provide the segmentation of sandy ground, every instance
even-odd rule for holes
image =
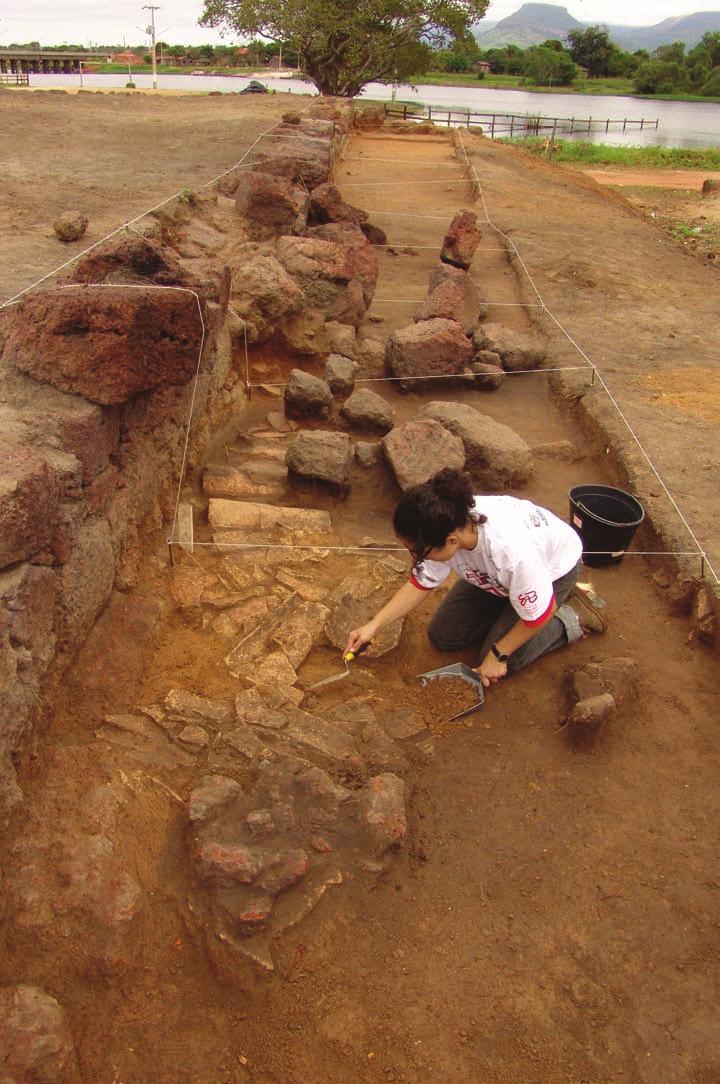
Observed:
[[[73,977],[72,945],[19,956],[6,936],[0,954],[5,981],[36,981],[63,1002],[78,1040],[84,1080],[100,1084],[366,1084],[384,1080],[415,1084],[711,1084],[720,1079],[720,1040],[715,1009],[718,994],[716,662],[688,639],[688,621],[670,614],[651,581],[659,565],[626,558],[622,565],[592,573],[610,613],[610,630],[492,689],[483,715],[461,728],[436,727],[436,758],[412,769],[411,842],[376,889],[350,884],[340,901],[325,901],[310,920],[278,946],[278,972],[255,982],[219,980],[183,919],[187,875],[177,846],[183,817],[173,803],[129,797],[125,815],[127,837],[143,840],[142,880],[148,894],[143,966],[119,982],[93,988]],[[717,546],[717,276],[713,267],[697,260],[610,191],[527,156],[474,138],[468,143],[491,219],[515,239],[546,302],[600,368],[707,544]],[[62,209],[70,169],[64,160],[56,180],[50,131],[62,130],[74,154],[82,133],[86,192],[108,184],[98,165],[110,132],[130,130],[157,162],[138,189],[135,159],[113,155],[112,186],[105,188],[104,228],[144,204],[150,177],[157,196],[195,183],[235,160],[243,140],[216,147],[239,105],[218,99],[142,103],[53,98],[10,111],[29,140],[11,162],[0,196],[17,213],[13,254],[3,269],[6,292],[29,280],[59,245],[46,236],[51,209]],[[178,685],[208,695],[232,694],[218,643],[171,612],[144,651],[120,637],[111,657],[97,659],[103,683],[91,682],[93,642],[70,679],[37,761],[24,769],[23,785],[42,816],[46,794],[61,785],[71,803],[103,759],[91,737],[104,710],[126,711]],[[372,335],[407,322],[410,303],[423,292],[438,243],[450,215],[469,198],[447,140],[368,136],[353,139],[337,176],[347,198],[372,210],[395,250],[383,252]],[[578,459],[540,459],[528,495],[565,516],[567,489],[581,481],[612,479],[611,457],[555,406],[544,374],[509,379],[499,393],[453,393],[520,431],[530,443],[570,439]],[[576,750],[561,729],[566,709],[565,669],[598,656],[628,655],[639,662],[640,691],[593,750]],[[415,675],[446,660],[427,645],[424,613],[412,615],[400,651],[360,669],[327,696],[330,702],[373,691],[423,711]],[[348,541],[372,529],[386,532],[396,492],[384,473],[363,475],[357,467],[349,503],[327,502]],[[508,263],[498,234],[488,226],[472,270],[486,297],[499,306],[524,301],[527,284]],[[168,577],[159,540],[149,538],[147,566],[133,604],[168,596]],[[252,356],[253,374],[269,380],[293,363],[259,347]],[[546,326],[558,364],[577,364],[577,352]],[[300,675],[308,682],[329,671],[334,658],[321,651]],[[400,418],[415,413],[422,396],[393,396]],[[527,327],[529,309],[502,308],[502,321]],[[277,404],[256,397],[245,423]],[[36,171],[45,178],[42,201],[25,181]],[[255,131],[272,120],[265,111],[244,121]],[[184,139],[198,132],[189,167]],[[441,184],[412,184],[430,176]],[[249,106],[270,111],[274,101]]]
[[[6,147],[14,150],[6,156],[0,196],[0,243],[5,257],[0,268],[0,298],[8,298],[125,223],[186,188],[198,188],[235,163],[261,132],[278,121],[285,110],[298,107],[297,95],[160,95],[128,93],[7,92],[0,93],[0,122]],[[75,209],[84,212],[91,222],[81,241],[68,244],[58,241],[51,226],[61,212]]]
[[[705,179],[720,180],[720,172],[693,170],[673,170],[655,169],[645,170],[635,169],[609,170],[590,168],[581,171],[601,184],[623,187],[657,187],[670,189],[701,190]]]

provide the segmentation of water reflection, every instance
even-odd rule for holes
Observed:
[[[702,148],[720,146],[720,105],[716,103],[670,102],[616,96],[536,93],[468,87],[422,86],[399,85],[394,91],[398,100],[456,109],[574,118],[578,121],[616,119],[660,119],[659,127],[623,133],[619,131],[578,133],[574,138],[618,145],[654,145],[668,147]],[[195,91],[240,92],[252,77],[220,76],[159,75],[159,89],[181,89]],[[315,94],[314,86],[302,80],[259,76],[260,80],[270,89],[280,93]],[[84,74],[84,88],[101,86],[122,89],[128,80],[126,75],[94,75]],[[32,86],[79,86],[79,75],[32,75]],[[366,87],[361,97],[390,101],[393,88],[373,82]],[[133,74],[133,80],[138,88],[152,88],[151,75]]]

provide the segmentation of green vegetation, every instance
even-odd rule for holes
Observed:
[[[205,0],[200,21],[202,25],[223,28],[240,36],[257,35],[273,41],[284,41],[289,52],[301,54],[304,71],[321,93],[345,97],[355,96],[371,81],[399,82],[428,69],[433,45],[450,41],[461,48],[478,49],[469,29],[485,12],[489,0],[402,0],[357,0],[350,4],[345,0],[305,0],[300,4],[279,0]]]
[[[595,26],[569,32],[566,41],[551,39],[525,49],[512,45],[481,50],[468,27],[486,7],[488,0],[403,0],[402,16],[396,16],[396,0],[359,0],[352,8],[343,0],[308,0],[301,5],[288,5],[285,0],[204,0],[203,24],[225,28],[244,37],[258,34],[246,45],[175,45],[157,42],[157,70],[162,74],[187,74],[198,69],[211,74],[246,75],[280,59],[314,83],[322,92],[352,97],[369,81],[476,87],[481,80],[483,89],[521,89],[527,91],[646,97],[666,100],[720,102],[720,32],[708,32],[689,52],[681,41],[659,47],[652,55],[643,49],[628,54],[617,47],[602,28]],[[87,72],[132,74],[151,71],[151,58],[146,49],[107,45],[99,49],[123,53],[123,61],[101,65],[88,61]],[[50,48],[92,52],[81,47],[62,45]]]
[[[720,149],[705,149],[699,150],[650,146],[617,146],[579,141],[557,140],[552,149],[552,161],[577,165],[605,165],[643,168],[691,169],[720,171]],[[516,145],[542,156],[547,154],[547,140],[535,137],[511,141]]]

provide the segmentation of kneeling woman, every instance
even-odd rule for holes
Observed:
[[[346,650],[353,651],[374,638],[382,627],[408,614],[454,570],[460,578],[436,611],[427,631],[436,648],[450,652],[481,644],[477,670],[486,686],[531,663],[538,657],[581,638],[584,629],[604,630],[604,620],[584,599],[573,597],[573,607],[568,604],[581,567],[581,542],[574,529],[548,511],[527,501],[507,496],[474,496],[467,476],[447,468],[405,494],[394,513],[394,530],[415,560],[410,578],[368,623],[350,632]]]

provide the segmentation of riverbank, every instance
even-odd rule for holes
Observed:
[[[522,75],[485,74],[481,77],[474,73],[455,73],[432,71],[411,77],[410,84],[414,87],[448,87],[503,90],[560,95],[569,93],[590,96],[612,96],[646,100],[720,103],[720,97],[706,97],[684,93],[651,95],[634,93],[632,80],[624,77],[607,77],[594,79],[578,78],[570,86],[548,86],[527,84]],[[232,78],[283,79],[292,77],[272,70],[264,71],[251,67],[236,67],[219,70],[207,70],[197,67],[205,78]],[[157,70],[158,75],[177,75],[186,76],[194,74],[185,67],[158,65]],[[109,64],[96,67],[92,74],[112,74],[125,73],[128,68],[115,64]],[[133,67],[133,75],[152,75],[151,65],[138,65]],[[293,69],[292,78],[299,80],[304,79],[298,69]],[[308,80],[308,87],[312,89],[312,83]]]
[[[671,170],[687,170],[720,171],[720,150],[711,148],[699,150],[652,146],[639,147],[635,146],[624,147],[607,144],[565,140],[556,140],[549,155],[548,140],[531,136],[527,139],[501,140],[523,148],[540,157],[551,157],[555,163],[589,166],[609,165],[632,168]]]

